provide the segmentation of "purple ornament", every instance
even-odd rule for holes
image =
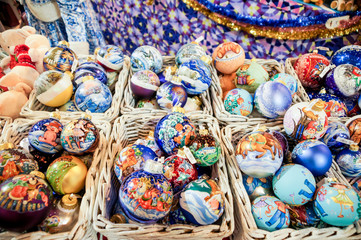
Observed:
[[[342,64],[351,64],[358,67],[359,68],[361,68],[361,46],[355,45],[348,45],[350,46],[346,46],[340,49],[333,55],[331,59],[331,63],[337,66],[341,65]]]
[[[166,110],[171,111],[174,106],[177,106],[184,107],[187,101],[187,93],[185,89],[182,85],[175,84],[171,82],[166,82],[158,88],[157,94],[156,96],[158,104],[160,108]]]
[[[287,156],[287,154],[289,150],[288,140],[286,138],[283,134],[277,131],[270,131],[270,134],[277,139],[281,146],[283,150],[284,156]]]
[[[136,72],[132,77],[130,83],[132,92],[136,97],[148,99],[152,98],[154,96],[160,85],[159,79],[157,75],[153,72],[149,70],[143,70]]]

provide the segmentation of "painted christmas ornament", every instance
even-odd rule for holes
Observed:
[[[275,138],[277,139],[281,146],[282,147],[284,156],[286,156],[287,155],[289,150],[289,146],[287,138],[281,133],[277,131],[270,131],[269,133]]]
[[[171,208],[173,200],[173,191],[171,185],[162,173],[163,173],[163,163],[148,160],[145,164],[144,169],[133,173],[124,181],[119,190],[119,201],[124,211],[131,220],[143,223],[153,223],[165,217],[169,212]]]
[[[76,106],[73,99],[70,99],[69,101],[57,109],[59,109],[59,111],[75,112],[79,111],[76,107]]]
[[[87,153],[94,152],[97,147],[99,143],[99,132],[96,126],[89,120],[84,118],[79,118],[81,119],[74,120],[65,125],[61,134],[61,143],[64,149],[70,153],[79,155]]]
[[[99,48],[95,50],[96,59],[101,65],[107,69],[114,71],[119,71],[122,67],[124,63],[124,55],[122,51],[119,47],[112,45],[106,45],[104,46]]]
[[[145,138],[139,139],[133,144],[136,144],[143,145],[150,148],[158,157],[160,157],[164,155],[162,151],[157,144],[154,137],[154,131],[150,131],[149,134]]]
[[[270,81],[278,82],[283,84],[284,85],[290,90],[292,97],[295,95],[298,89],[298,83],[296,79],[292,76],[286,73],[279,73],[270,78]]]
[[[353,97],[351,96],[357,95],[361,88],[361,70],[357,67],[350,64],[342,64],[337,67],[328,73],[326,77],[325,87],[328,92],[342,98]]]
[[[189,224],[181,209],[178,202],[176,205],[173,201],[173,205],[171,210],[168,216],[168,219],[165,218],[166,221],[165,224],[172,224],[170,225],[177,224]]]
[[[51,188],[45,180],[32,174],[23,174],[12,177],[0,185],[0,227],[11,231],[22,232],[34,227],[43,221],[48,214],[53,197]]]
[[[344,98],[343,101],[345,104],[348,111],[347,116],[350,117],[352,117],[361,114],[361,112],[360,108],[358,104],[358,100],[361,95],[358,92],[355,96],[347,98]]]
[[[237,71],[236,73],[235,84],[237,88],[241,88],[246,90],[250,93],[254,93],[259,86],[263,83],[264,83],[269,80],[269,75],[267,71],[265,70],[263,66],[252,60],[251,64],[245,64],[240,67]]]
[[[180,65],[178,69],[176,75],[180,78],[182,86],[187,90],[187,94],[194,95],[198,95],[202,93],[208,89],[212,81],[211,76],[211,72],[209,68],[202,60],[197,59],[193,59],[185,62]]]
[[[258,228],[268,231],[273,231],[282,229],[288,227],[290,223],[290,217],[289,212],[285,204],[275,197],[271,196],[262,196],[255,199],[252,204],[252,212],[253,216]]]
[[[340,169],[345,176],[350,177],[357,177],[361,176],[361,151],[359,151],[359,146],[354,144],[347,148],[346,148],[339,153],[337,155],[335,159],[340,168]]]
[[[257,89],[254,96],[254,100],[255,106],[260,113],[264,116],[268,118],[276,118],[285,114],[285,113],[292,103],[292,98],[291,93],[287,87],[281,83],[277,82],[267,82],[260,85]]]
[[[227,42],[219,45],[214,51],[212,55],[214,65],[218,71],[224,74],[230,74],[234,72],[244,64],[245,58],[245,52],[244,50],[238,43],[234,42]]]
[[[317,216],[313,208],[313,202],[309,202],[304,205],[298,206],[292,206],[288,208],[290,215],[291,222],[291,226],[297,229],[309,227],[315,227],[320,224],[320,220]]]
[[[323,185],[316,190],[316,198],[314,201],[314,209],[317,215],[320,219],[328,224],[335,226],[347,226],[358,220],[359,218],[358,212],[360,211],[360,199],[357,194],[352,188],[340,183],[330,182]]]
[[[208,225],[213,223],[217,221],[223,214],[225,205],[224,194],[219,187],[215,181],[210,179],[198,179],[188,184],[182,192],[181,192],[179,201],[180,207],[187,220],[194,224],[199,225]]]
[[[350,140],[351,140],[356,143],[356,144],[361,145],[361,116],[359,115],[357,115],[348,120],[345,124],[349,131],[350,135]]]
[[[158,76],[153,72],[149,70],[142,70],[137,72],[131,77],[130,86],[133,93],[136,97],[149,99],[153,97],[158,89],[159,85],[160,87],[160,82]]]
[[[83,83],[82,78],[83,77],[87,76],[91,76],[95,79],[99,80],[100,81],[104,84],[106,85],[107,83],[107,77],[105,69],[99,64],[95,62],[84,62],[75,70],[74,75],[73,83],[76,88]]]
[[[329,64],[329,60],[325,57],[319,54],[315,53],[309,53],[303,55],[295,61],[294,68],[296,73],[302,85],[306,88],[313,89],[317,89],[321,86],[322,86],[324,81],[323,80],[320,76],[320,75],[323,71]]]
[[[230,90],[224,98],[224,102],[225,110],[230,113],[243,116],[247,116],[251,114],[253,110],[253,98],[251,94],[245,90],[243,89],[235,88],[237,89]]]
[[[160,108],[164,110],[171,111],[173,107],[177,106],[184,107],[187,101],[187,94],[185,88],[181,85],[175,84],[171,82],[167,82],[165,83],[159,87],[156,96],[157,102]]]
[[[141,99],[137,102],[136,107],[137,108],[154,109],[160,109],[160,108],[157,102],[156,98],[151,98],[153,99]]]
[[[243,184],[247,193],[248,194],[251,201],[251,202],[257,198],[261,196],[269,195],[273,195],[272,184],[272,179],[271,177],[263,178],[256,178],[243,174],[242,178]]]
[[[321,90],[319,94],[317,94],[312,98],[315,99],[320,99],[325,102],[325,106],[324,109],[327,115],[327,117],[346,117],[347,115],[347,108],[343,101],[338,97],[334,95],[326,93],[326,91]]]
[[[114,162],[114,171],[119,181],[121,182],[128,176],[132,173],[139,170],[143,169],[144,163],[148,160],[157,160],[157,155],[153,151],[153,150],[148,147],[141,145],[137,144],[133,144],[126,147],[119,153]]]
[[[61,195],[73,193],[77,193],[84,188],[87,171],[86,165],[79,159],[73,156],[69,155],[60,157],[52,162],[49,166],[46,172],[46,177],[53,189],[56,193]]]
[[[162,56],[159,51],[155,48],[151,46],[142,46],[135,49],[135,50],[132,54],[130,59],[132,71],[137,72],[141,70],[150,70],[156,73],[156,74],[160,72],[163,64],[163,61]]]
[[[57,107],[61,106],[69,101],[73,93],[73,86],[71,78],[72,78],[70,72],[63,73],[55,70],[50,70],[52,71],[47,71],[42,73],[34,83],[34,88],[36,92],[36,97],[38,101],[47,106],[52,107]]]
[[[60,157],[63,152],[63,151],[58,152],[54,154],[46,154],[35,149],[30,146],[30,153],[31,155],[38,164],[39,168],[39,171],[43,172],[47,172],[46,171],[51,162]]]
[[[335,52],[331,59],[332,64],[338,66],[342,64],[351,64],[359,68],[361,68],[361,46],[357,45],[350,45],[342,48]]]
[[[295,206],[303,205],[312,200],[313,195],[316,189],[316,182],[314,177],[310,171],[302,165],[296,164],[288,164],[281,167],[276,173],[273,178],[272,182],[273,190],[276,196],[282,201],[290,205]]]
[[[164,83],[168,81],[165,79],[165,71],[163,71],[157,74],[160,82],[160,85],[164,84]]]
[[[202,102],[198,96],[193,96],[195,97],[187,97],[187,101],[184,107],[183,107],[186,113],[197,111],[198,111],[202,110],[201,105],[202,107]]]
[[[325,144],[329,147],[331,151],[336,152],[342,149],[345,145],[345,144],[339,141],[337,141],[337,137],[338,138],[349,140],[350,136],[349,131],[345,125],[339,122],[330,122],[329,124],[326,132],[322,139]]]
[[[320,141],[316,140],[310,140],[310,139],[299,143],[295,147],[292,153],[292,162],[303,166],[310,170],[312,174],[316,177],[324,175],[330,168],[332,164],[332,153],[326,145]]]
[[[69,48],[69,44],[65,41],[60,41],[56,47],[53,47],[48,50],[45,54],[43,60],[44,69],[47,71],[48,70],[57,70],[62,72],[71,71],[72,66],[78,61],[78,59],[75,53]]]
[[[193,43],[186,44],[181,47],[178,51],[176,55],[175,59],[177,66],[179,66],[183,63],[192,59],[201,59],[201,58],[206,56],[207,55],[205,50],[197,43],[195,42],[191,42]]]
[[[269,133],[260,131],[256,131],[247,134],[242,137],[238,143],[236,150],[236,157],[238,165],[243,172],[248,175],[253,177],[260,178],[264,178],[274,174],[280,167],[282,163],[283,157],[283,150],[278,140]]]

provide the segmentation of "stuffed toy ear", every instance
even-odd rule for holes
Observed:
[[[36,29],[30,26],[25,26],[21,28],[23,30],[29,33],[30,35],[35,34],[36,34]]]
[[[27,97],[29,96],[32,90],[32,88],[26,84],[21,82],[17,84],[14,89],[16,91],[24,93]]]

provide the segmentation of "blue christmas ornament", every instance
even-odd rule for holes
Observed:
[[[325,134],[323,137],[323,141],[329,148],[332,152],[336,152],[341,150],[344,148],[345,144],[339,141],[337,141],[337,138],[340,138],[349,140],[350,136],[348,128],[343,124],[339,122],[330,122],[327,129]]]
[[[96,79],[100,81],[104,84],[107,84],[107,77],[105,69],[99,64],[95,62],[84,62],[75,70],[74,75],[73,83],[75,87],[76,88],[83,83],[82,78],[82,77],[87,76],[93,76],[95,80]]]
[[[105,45],[95,50],[96,59],[104,68],[109,69],[115,71],[119,71],[122,67],[124,63],[124,55],[122,51],[119,47],[112,45]]]
[[[253,110],[253,98],[251,94],[245,90],[243,89],[238,88],[230,90],[224,98],[224,106],[226,111],[232,114],[240,115],[243,116],[247,116],[251,114]]]
[[[361,68],[361,46],[355,45],[348,45],[350,46],[346,46],[340,49],[333,55],[331,59],[331,63],[337,66],[341,65],[342,64],[351,64],[358,67],[359,68]]]
[[[361,95],[358,92],[356,95],[348,98],[344,98],[343,100],[346,106],[348,114],[347,113],[348,117],[352,117],[360,114],[361,112],[358,102],[358,98],[359,99]]]
[[[272,81],[278,82],[283,84],[290,90],[292,97],[295,95],[298,89],[298,83],[296,79],[292,76],[288,74],[284,73],[279,73],[275,75],[269,80]]]
[[[173,107],[177,106],[184,107],[187,101],[187,97],[188,97],[187,93],[185,89],[182,85],[171,83],[173,82],[166,82],[158,88],[156,96],[157,102],[160,108],[169,111],[171,111]]]
[[[320,141],[316,140],[306,140],[296,145],[292,153],[292,162],[301,165],[305,167],[316,177],[324,175],[330,168],[332,164],[332,153],[326,145]]]
[[[160,85],[164,84],[164,83],[168,81],[165,79],[165,74],[164,76],[165,72],[163,71],[157,74],[160,82]]]
[[[320,99],[325,102],[326,106],[325,104],[324,110],[326,113],[328,118],[329,117],[346,117],[347,115],[347,108],[344,102],[338,97],[334,95],[326,93],[326,91],[325,90],[321,90],[319,94],[317,94],[312,98],[315,99]]]
[[[340,168],[343,174],[348,177],[357,177],[361,176],[361,151],[359,151],[359,146],[355,144],[354,144],[350,146],[350,147],[343,150],[336,156],[336,161]]]
[[[162,56],[159,51],[155,48],[151,46],[141,46],[136,49],[132,54],[130,59],[132,71],[137,72],[141,70],[150,70],[156,73],[156,74],[160,72],[163,64],[163,61]]]
[[[258,197],[268,195],[273,195],[272,184],[272,179],[271,177],[263,178],[256,178],[243,174],[242,178],[245,189],[251,201],[252,201]]]
[[[178,51],[176,55],[175,59],[177,66],[179,66],[185,62],[194,59],[200,59],[204,56],[206,56],[206,52],[205,51],[199,44],[195,43],[188,43],[190,44],[183,45]]]

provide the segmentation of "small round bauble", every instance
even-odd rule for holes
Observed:
[[[254,96],[254,100],[255,106],[260,113],[264,116],[268,118],[276,118],[285,114],[285,113],[292,104],[292,98],[291,93],[287,87],[281,83],[277,82],[267,82],[260,85],[257,89]]]
[[[225,110],[230,113],[243,116],[247,116],[251,114],[253,110],[253,98],[251,94],[245,90],[243,89],[235,88],[237,89],[230,90],[224,98],[224,102]]]
[[[76,107],[76,106],[73,99],[70,99],[68,102],[63,105],[59,107],[59,111],[75,112],[79,111]]]
[[[350,136],[348,128],[343,124],[339,122],[330,122],[328,126],[327,130],[324,136],[323,137],[323,142],[329,147],[332,152],[336,152],[343,149],[345,145],[345,144],[339,141],[337,141],[337,137],[338,138],[349,140]]]
[[[297,164],[288,164],[281,167],[276,173],[273,178],[272,182],[273,190],[276,196],[285,203],[294,206],[304,205],[306,203],[312,200],[313,195],[316,189],[316,182],[314,177],[308,169],[301,165]]]
[[[136,171],[143,169],[144,163],[148,160],[153,160],[157,158],[157,156],[151,148],[141,145],[137,144],[133,144],[126,147],[119,153],[114,161],[114,171],[119,181],[122,182],[127,176]]]
[[[221,148],[219,143],[214,137],[209,134],[207,130],[200,130],[200,132],[196,137],[193,142],[189,147],[196,161],[196,164],[201,166],[203,167],[210,166],[214,164],[219,160],[221,153]]]
[[[356,144],[361,145],[361,116],[359,115],[357,115],[348,120],[345,124],[349,131],[350,135],[350,140],[351,140],[356,143]]]
[[[144,137],[146,138],[139,139],[133,144],[137,144],[142,145],[148,147],[159,157],[163,156],[163,152],[162,151],[157,144],[154,137],[154,131],[150,131],[148,135],[148,136]]]
[[[298,89],[298,83],[296,79],[292,76],[288,74],[284,73],[279,73],[270,78],[270,81],[273,81],[278,82],[283,84],[290,90],[292,97],[295,95]]]
[[[28,137],[30,145],[34,148],[44,153],[51,154],[57,153],[62,150],[60,139],[61,132],[63,128],[63,126],[58,119],[53,118],[44,119],[39,121],[33,125],[29,132]]]
[[[335,159],[340,168],[341,171],[345,176],[350,177],[357,177],[361,176],[361,152],[358,145],[352,145],[348,148],[346,148],[342,150],[342,151],[338,153]]]
[[[160,109],[158,104],[156,98],[151,98],[153,99],[141,99],[137,102],[136,107],[137,108],[155,109]]]
[[[55,70],[51,70],[42,73],[34,83],[34,88],[36,91],[36,97],[38,101],[47,106],[52,107],[57,107],[61,106],[69,101],[73,93],[73,86],[69,72],[63,73]]]
[[[0,227],[11,231],[22,232],[32,228],[41,223],[45,219],[49,212],[53,196],[51,188],[45,180],[32,174],[22,174],[11,178],[1,184],[0,185],[0,193],[1,197],[0,202]]]
[[[255,199],[252,204],[252,212],[253,216],[258,228],[268,231],[273,231],[282,229],[288,227],[290,223],[290,215],[288,210],[285,204],[277,198],[272,196],[262,196]]]
[[[304,205],[297,206],[293,206],[288,208],[290,214],[291,222],[291,226],[297,229],[302,228],[311,227],[315,227],[320,224],[320,220],[317,216],[313,208],[313,202],[309,202]]]
[[[236,87],[241,88],[246,90],[250,93],[254,93],[259,86],[263,83],[264,83],[269,80],[269,75],[267,71],[265,70],[263,66],[254,61],[253,61],[249,64],[245,64],[240,67],[237,71],[236,74],[235,83]]]
[[[150,70],[156,73],[160,73],[163,63],[162,55],[160,53],[157,49],[151,46],[141,46],[136,49],[132,54],[130,59],[132,71],[137,72],[141,70]]]
[[[272,184],[272,177],[262,178],[256,178],[243,174],[242,178],[243,184],[248,195],[252,203],[253,199],[254,200],[258,197],[268,195],[273,195]]]
[[[347,98],[343,98],[343,102],[344,102],[348,111],[347,112],[347,116],[350,117],[352,117],[361,114],[361,110],[358,103],[358,99],[359,99],[361,95],[359,93],[355,95],[355,96]]]
[[[267,177],[274,174],[280,167],[282,163],[283,157],[283,150],[278,140],[269,133],[260,131],[256,131],[247,134],[241,138],[237,145],[236,152],[236,157],[238,165],[243,172],[248,175],[254,177],[258,178],[262,178]]]
[[[45,54],[43,60],[44,69],[47,71],[48,70],[57,70],[62,72],[71,71],[73,64],[77,61],[77,57],[75,53],[69,48],[69,44],[65,41],[60,41],[56,47],[54,47],[50,48]]]
[[[160,108],[164,110],[171,111],[173,107],[178,106],[182,107],[186,105],[187,99],[187,93],[185,89],[182,85],[175,84],[171,82],[166,82],[158,88],[156,96],[157,102]]]
[[[180,207],[187,220],[194,224],[199,225],[209,225],[217,221],[222,215],[224,211],[225,204],[224,195],[223,193],[215,181],[210,179],[198,179],[188,184],[181,193],[179,201]]]
[[[95,151],[98,146],[99,142],[99,132],[96,126],[89,120],[84,118],[79,118],[81,119],[74,120],[65,125],[61,134],[61,144],[65,150],[72,154],[81,155],[86,153],[90,153]]]
[[[334,95],[326,93],[326,92],[321,90],[321,92],[313,97],[313,99],[320,99],[325,102],[325,106],[324,109],[327,115],[327,117],[346,117],[347,115],[347,108],[344,102],[338,97]]]
[[[167,222],[164,223],[167,224],[172,224],[170,225],[177,224],[189,224],[180,207],[179,208],[179,204],[175,205],[174,206],[174,202],[173,205],[168,218],[169,218]]]
[[[107,84],[107,77],[105,69],[99,64],[95,62],[85,62],[78,66],[74,73],[74,77],[73,81],[74,85],[76,88],[83,83],[82,78],[82,77],[87,76],[93,76],[95,80],[96,79],[100,81],[104,84]]]
[[[175,59],[177,66],[179,66],[183,63],[189,60],[194,59],[200,59],[205,56],[207,55],[205,50],[198,44],[194,42],[191,43],[187,44],[186,44],[181,47],[178,51],[176,55]]]
[[[358,220],[359,218],[358,212],[361,199],[359,198],[357,194],[352,188],[340,183],[332,182],[324,184],[316,190],[316,197],[314,201],[314,209],[317,215],[320,219],[328,224],[335,226],[341,226],[339,227],[347,226]]]
[[[183,107],[186,113],[197,111],[199,111],[201,110],[202,102],[198,96],[193,96],[195,97],[187,97],[187,101],[184,107]]]
[[[351,64],[358,67],[359,68],[361,68],[361,46],[357,45],[350,45],[342,48],[335,52],[331,59],[331,63],[337,66],[341,65],[342,64]]]
[[[218,71],[224,74],[230,74],[234,72],[244,64],[245,58],[245,52],[243,48],[237,43],[233,42],[227,42],[219,45],[214,51],[212,55],[213,60],[215,66]]]
[[[337,96],[343,98],[351,97],[357,95],[361,88],[360,81],[361,83],[361,70],[357,67],[350,64],[343,64],[338,66],[327,74],[326,78],[325,87],[328,92]]]
[[[321,86],[323,85],[323,78],[320,77],[320,75],[323,71],[329,64],[329,60],[325,57],[319,54],[315,53],[309,53],[303,55],[298,59],[296,61],[294,65],[295,72],[296,72],[301,83],[305,88],[312,89],[317,89]]]
[[[292,153],[292,162],[301,165],[305,167],[316,177],[324,175],[330,168],[332,164],[332,154],[330,150],[327,145],[317,140],[306,140],[296,145]]]
[[[272,130],[272,131],[269,132],[272,136],[276,138],[280,144],[283,150],[284,157],[288,154],[289,148],[289,146],[287,138],[281,133],[277,131]]]
[[[119,71],[122,67],[124,63],[124,55],[122,51],[119,47],[112,45],[106,45],[97,49],[95,55],[96,55],[96,59],[101,65],[107,69],[109,69],[115,71]]]
[[[130,86],[132,91],[135,96],[139,98],[143,98],[147,99],[152,98],[155,94],[160,84],[158,76],[153,72],[149,70],[143,70],[136,72],[132,77],[130,82]]]
[[[88,110],[93,113],[103,113],[111,107],[112,101],[112,94],[110,90],[106,85],[95,79],[89,79],[79,86],[76,91],[74,97],[74,101],[76,106],[80,111],[84,111]]]
[[[212,81],[211,76],[211,72],[209,68],[202,60],[197,59],[193,59],[185,62],[180,65],[177,71],[177,75],[180,79],[183,86],[186,90],[187,94],[194,95],[198,95],[202,93],[208,89]]]

